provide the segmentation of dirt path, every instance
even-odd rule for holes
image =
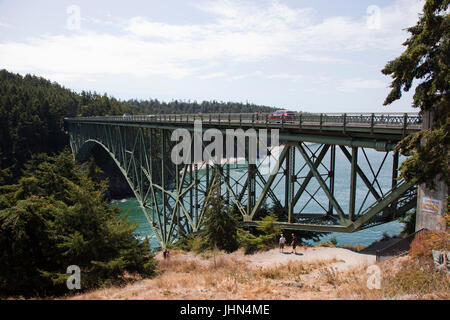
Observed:
[[[319,247],[315,248],[300,247],[294,255],[288,247],[282,254],[278,249],[274,249],[249,255],[243,254],[242,249],[231,254],[225,255],[229,258],[245,263],[250,267],[255,267],[270,268],[292,262],[299,262],[312,263],[324,261],[336,260],[338,261],[331,266],[339,271],[345,271],[357,267],[370,265],[375,263],[376,259],[374,255],[362,254],[346,249],[338,248]],[[212,262],[212,258],[203,259],[190,253],[181,253],[170,259],[189,261],[195,261],[198,263],[206,264]],[[156,258],[163,261],[161,253]],[[219,254],[218,257],[224,256]]]
[[[289,253],[292,251],[286,251],[282,253],[277,249],[273,249],[265,252],[257,253],[253,255],[237,255],[239,259],[246,261],[252,266],[257,267],[270,267],[295,261],[310,263],[330,260],[334,259],[338,261],[331,266],[340,271],[348,270],[357,267],[374,264],[376,260],[375,256],[371,255],[357,253],[347,249],[337,248],[317,247],[319,248],[304,248],[297,250],[297,254]]]

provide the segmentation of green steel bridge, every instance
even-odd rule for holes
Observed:
[[[297,113],[295,120],[274,122],[270,120],[268,114],[255,113],[251,114],[187,114],[91,117],[65,119],[65,129],[69,132],[72,151],[76,160],[81,162],[87,160],[94,146],[103,148],[111,157],[129,184],[159,243],[164,247],[175,240],[182,233],[194,233],[200,230],[213,185],[220,183],[223,198],[228,205],[233,205],[242,216],[242,224],[247,227],[256,225],[258,213],[267,201],[284,209],[286,219],[277,223],[283,229],[328,232],[343,232],[348,233],[394,220],[415,206],[417,201],[417,187],[398,179],[399,155],[393,151],[397,142],[407,135],[421,129],[421,116],[417,114],[316,114]],[[238,178],[230,173],[234,165],[229,158],[216,165],[205,161],[175,165],[170,158],[172,148],[179,142],[171,141],[171,135],[174,130],[184,128],[193,133],[195,120],[202,120],[202,131],[213,128],[225,133],[227,129],[254,129],[279,130],[280,153],[276,160],[279,167],[278,174],[264,175],[260,164],[240,164],[241,174]],[[336,153],[341,152],[349,168],[350,184],[348,195],[338,200],[335,193]],[[380,187],[380,173],[387,162],[393,161],[388,173],[391,181],[388,192]],[[379,164],[373,163],[367,153],[368,148],[384,153],[383,161]],[[373,203],[358,207],[356,201],[356,193],[362,189],[365,193],[364,203],[369,199],[373,199]],[[316,201],[318,210],[314,212],[305,212],[306,205],[299,209],[299,204],[307,203]],[[316,199],[318,191],[326,195],[327,203]],[[274,188],[282,189],[284,196],[275,195]],[[364,160],[369,169],[363,170],[359,164]],[[315,192],[307,188],[314,181],[316,188]],[[302,159],[301,165],[294,160],[296,156]]]

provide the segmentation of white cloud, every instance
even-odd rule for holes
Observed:
[[[204,80],[214,79],[217,78],[222,78],[227,76],[227,73],[223,72],[217,72],[215,73],[207,74],[199,76],[199,79]]]
[[[239,74],[232,76],[228,77],[227,79],[228,81],[232,81],[239,80],[251,77],[260,77],[264,75],[265,74],[261,71],[259,70],[252,73],[243,74]]]
[[[181,78],[193,74],[195,68],[181,64],[184,60],[178,58],[177,54],[172,54],[173,46],[166,46],[134,39],[128,36],[124,37],[105,34],[98,34],[89,32],[67,36],[47,36],[32,40],[27,43],[12,42],[0,44],[0,60],[5,68],[37,71],[42,73],[65,74],[83,74],[87,75],[98,74],[114,75],[127,74],[135,76],[162,75],[171,78]]]
[[[360,89],[373,89],[386,88],[387,84],[379,80],[370,80],[358,78],[354,79],[346,79],[342,80],[338,87],[336,88],[338,91],[345,92],[352,92],[356,91]]]
[[[4,23],[0,21],[0,27],[5,28],[11,28],[12,26],[8,24]]]
[[[407,33],[404,29],[415,24],[418,18],[418,13],[421,12],[424,2],[423,0],[398,0],[390,6],[379,8],[378,14],[379,20],[378,28],[375,28],[369,23],[371,16],[366,16],[359,19],[341,16],[337,16],[326,18],[320,23],[309,26],[300,32],[299,37],[299,41],[305,46],[311,50],[350,51],[357,51],[379,49],[398,49],[407,37]]]
[[[88,16],[86,17],[82,16],[81,19],[94,24],[101,25],[105,25],[112,26],[117,25],[117,22],[112,22],[114,21],[100,19],[93,17]]]
[[[270,79],[285,79],[290,80],[295,82],[303,78],[303,76],[298,74],[283,73],[279,73],[279,74],[268,75],[267,78]]]
[[[153,37],[166,39],[174,41],[177,41],[189,39],[191,40],[195,38],[202,37],[206,36],[207,31],[199,26],[195,25],[172,25],[164,23],[158,22],[147,21],[144,17],[133,17],[125,25],[124,29],[134,35],[141,37]]]
[[[293,56],[295,60],[307,62],[322,63],[341,63],[339,64],[346,63],[351,63],[352,61],[345,59],[328,56],[317,54],[311,54],[304,53],[300,54],[297,54]]]
[[[409,0],[398,0],[391,5],[380,9],[380,29],[368,28],[367,17],[356,18],[336,16],[319,21],[316,12],[309,8],[295,9],[274,0],[267,4],[220,0],[197,7],[213,17],[212,23],[182,25],[153,21],[140,16],[114,23],[122,32],[118,33],[102,33],[86,30],[66,35],[46,35],[24,41],[6,42],[0,43],[0,56],[1,66],[12,70],[58,75],[64,78],[85,75],[89,77],[96,74],[146,76],[154,75],[177,79],[193,76],[203,79],[208,76],[241,79],[250,75],[234,75],[227,71],[208,72],[208,66],[214,65],[225,68],[225,63],[237,63],[265,61],[271,58],[283,59],[287,57],[307,62],[338,63],[349,62],[335,57],[335,53],[369,50],[399,49],[407,34],[401,29],[415,23],[423,1]],[[295,80],[301,79],[299,75],[281,73],[270,76],[273,78]],[[104,22],[89,16],[90,22],[112,24],[111,20]],[[352,83],[346,83],[341,88],[351,87]]]
[[[247,78],[251,76],[250,74],[240,74],[238,75],[232,76],[227,79],[230,81],[234,81],[243,79]]]

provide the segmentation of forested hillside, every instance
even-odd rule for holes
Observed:
[[[70,117],[85,113],[90,114],[119,114],[126,109],[125,105],[115,99],[90,93],[78,94],[57,84],[40,77],[27,75],[23,77],[17,74],[10,73],[5,70],[0,70],[0,167],[2,171],[0,180],[9,180],[18,176],[24,164],[35,153],[55,153],[61,151],[68,143],[68,136],[61,129],[61,124],[64,117]]]
[[[0,260],[4,262],[0,268],[0,296],[17,296],[34,297],[67,294],[66,281],[69,276],[65,271],[69,263],[77,264],[83,274],[83,291],[109,284],[124,283],[135,278],[149,277],[154,274],[155,262],[146,241],[138,241],[133,235],[136,228],[125,217],[118,214],[119,210],[109,206],[106,196],[108,182],[101,179],[101,170],[91,161],[82,165],[75,163],[67,147],[70,139],[61,129],[64,117],[104,115],[173,113],[210,112],[238,112],[267,111],[271,109],[254,105],[236,103],[208,102],[199,103],[174,101],[164,104],[157,100],[141,101],[134,100],[124,101],[92,92],[77,93],[58,84],[37,76],[23,76],[0,69]]]
[[[205,113],[236,113],[240,112],[245,113],[258,111],[265,112],[272,112],[275,108],[265,106],[261,106],[253,104],[245,104],[234,102],[202,101],[201,103],[180,101],[175,100],[167,103],[165,102],[160,102],[156,99],[151,100],[129,100],[125,103],[133,108],[134,113],[152,114],[159,113],[196,113],[200,112]]]
[[[198,103],[180,101],[160,102],[156,99],[148,100],[133,100],[125,101],[93,92],[85,91],[77,93],[58,84],[37,76],[13,74],[5,70],[0,70],[0,184],[15,181],[20,174],[24,163],[31,158],[31,154],[44,153],[57,153],[68,145],[68,136],[60,129],[64,117],[106,115],[119,115],[124,113],[137,114],[180,113],[200,113],[271,111],[273,108],[248,104],[215,101]]]

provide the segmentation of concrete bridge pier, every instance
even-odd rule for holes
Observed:
[[[417,231],[423,228],[436,231],[444,231],[448,230],[448,220],[445,218],[448,213],[448,187],[446,181],[440,181],[438,176],[434,179],[435,189],[433,191],[428,189],[425,184],[418,185],[418,194],[416,220],[416,231]],[[430,129],[433,123],[433,114],[430,112],[425,112],[423,116],[422,129]]]
[[[440,231],[446,231],[448,228],[448,223],[445,217],[448,213],[448,188],[445,182],[439,181],[436,177],[435,184],[436,188],[435,192],[428,190],[424,184],[418,186],[418,192],[417,214],[416,219],[416,231],[425,228],[429,230]]]

